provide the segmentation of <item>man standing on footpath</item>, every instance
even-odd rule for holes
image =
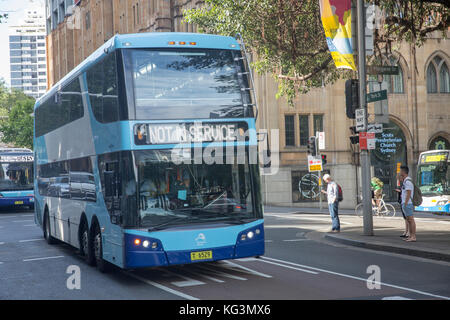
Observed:
[[[327,191],[321,190],[321,192],[327,194],[328,204],[330,215],[332,219],[332,227],[331,231],[336,233],[340,232],[340,222],[338,214],[338,203],[339,205],[338,196],[338,187],[336,183],[331,178],[330,174],[324,174],[323,179],[327,184]]]
[[[409,231],[409,237],[404,240],[410,242],[416,242],[416,226],[413,214],[414,212],[414,206],[412,202],[412,197],[414,193],[414,185],[410,177],[408,176],[409,172],[409,168],[406,166],[400,166],[400,173],[399,178],[402,183],[401,192],[401,197],[402,201],[401,203],[402,211],[405,215],[408,226],[407,230]]]

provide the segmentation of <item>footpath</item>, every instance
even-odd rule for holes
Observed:
[[[406,242],[399,236],[404,233],[405,224],[400,212],[397,212],[395,217],[373,217],[374,236],[367,236],[363,234],[363,219],[355,215],[353,210],[344,210],[339,210],[340,221],[341,219],[341,233],[331,233],[324,230],[315,230],[310,233],[313,238],[320,238],[324,240],[363,248],[408,255],[437,260],[450,262],[450,216],[435,215],[428,213],[415,213],[415,217],[417,229],[417,242]],[[265,206],[266,211],[283,213],[298,214],[321,214],[328,215],[326,207],[321,211],[316,208],[274,207],[269,207]]]

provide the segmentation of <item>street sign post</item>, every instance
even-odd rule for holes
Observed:
[[[375,133],[373,132],[367,132],[367,149],[370,150],[374,150],[376,147],[376,142]]]
[[[368,128],[367,130],[368,134],[369,132],[378,133],[382,133],[383,131],[383,124],[381,123],[371,123],[373,124],[368,124]]]
[[[320,150],[324,150],[325,148],[325,132],[316,132],[316,136],[318,139],[318,149]]]
[[[322,160],[320,156],[318,157],[308,155],[308,168],[309,172],[320,171],[322,171]]]
[[[364,108],[360,108],[355,110],[356,129],[357,132],[363,131],[366,131],[366,111]]]

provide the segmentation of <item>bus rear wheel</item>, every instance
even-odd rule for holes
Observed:
[[[100,272],[105,273],[109,271],[110,269],[110,264],[106,261],[103,258],[103,253],[102,238],[100,228],[96,223],[95,227],[93,243],[94,243],[94,253],[97,267]]]
[[[81,227],[80,236],[80,249],[81,253],[84,257],[87,264],[92,266],[95,265],[95,258],[93,250],[92,241],[92,240],[89,233],[88,227],[86,222],[83,222]]]

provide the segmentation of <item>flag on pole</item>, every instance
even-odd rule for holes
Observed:
[[[321,17],[326,37],[327,43],[333,59],[337,68],[344,68],[351,69],[356,71],[356,68],[353,55],[351,27],[351,0],[319,0]]]

